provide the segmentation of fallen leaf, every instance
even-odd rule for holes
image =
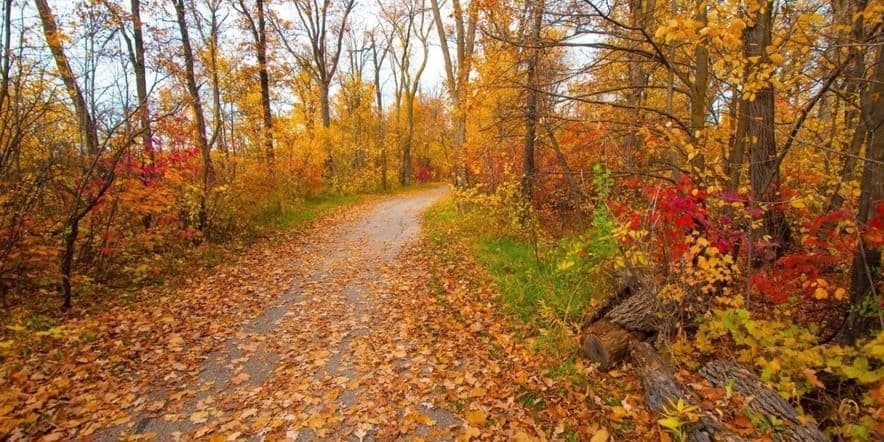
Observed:
[[[606,428],[603,427],[598,430],[594,433],[590,439],[590,442],[605,442],[609,439],[609,434]]]
[[[466,421],[472,425],[479,426],[484,426],[486,422],[486,415],[483,411],[479,410],[473,410],[471,411],[467,411],[465,415]]]

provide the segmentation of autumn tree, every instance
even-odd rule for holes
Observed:
[[[876,295],[876,279],[881,277],[875,273],[881,269],[881,243],[870,230],[870,221],[875,217],[881,218],[884,207],[884,82],[880,81],[884,75],[884,40],[879,33],[876,41],[877,47],[874,55],[873,68],[868,87],[868,93],[863,95],[861,101],[861,117],[863,122],[858,125],[868,131],[866,135],[867,143],[862,167],[861,190],[856,218],[857,224],[866,230],[866,234],[859,237],[850,272],[850,301],[844,325],[839,332],[840,341],[846,343],[854,343],[858,338],[867,334],[876,320],[880,320],[876,313],[880,314],[880,294]]]
[[[337,71],[342,52],[342,46],[350,15],[355,6],[355,0],[324,0],[317,2],[306,0],[292,0],[291,4],[294,8],[297,16],[297,23],[294,29],[283,29],[282,25],[276,28],[287,50],[298,61],[298,66],[309,74],[319,87],[320,115],[325,139],[327,168],[333,173],[334,169],[334,161],[331,144],[327,133],[331,124],[330,90]],[[299,44],[298,38],[286,34],[286,32],[305,37],[306,45]]]
[[[376,109],[376,128],[375,141],[378,146],[379,153],[381,188],[386,191],[389,187],[388,180],[388,160],[386,140],[386,123],[381,75],[385,60],[390,51],[389,40],[383,40],[379,37],[380,33],[376,30],[370,30],[369,35],[372,69],[372,74],[375,95]]]
[[[479,9],[477,1],[469,1],[465,11],[460,0],[452,0],[451,4],[454,29],[453,35],[445,26],[440,6],[441,0],[431,0],[432,9],[439,40],[443,56],[446,78],[446,86],[452,103],[455,125],[454,153],[456,186],[461,187],[466,185],[466,171],[463,161],[463,148],[466,141],[466,102],[468,98],[470,75],[475,48]],[[449,45],[449,37],[453,38],[454,48],[454,56]]]
[[[133,114],[124,114],[116,124],[112,124],[103,140],[99,138],[98,126],[86,101],[83,90],[78,82],[62,42],[61,33],[54,14],[46,0],[35,0],[45,40],[52,54],[59,76],[74,107],[73,111],[80,137],[80,145],[77,149],[78,153],[79,174],[72,185],[61,184],[68,200],[63,221],[56,231],[62,238],[63,246],[59,260],[61,277],[60,290],[64,300],[63,308],[67,309],[71,306],[73,293],[71,281],[74,269],[74,262],[81,221],[95,209],[103,197],[110,189],[116,176],[115,168],[139,132],[131,132],[124,134],[122,139],[115,139],[116,131],[124,127]]]
[[[267,49],[266,14],[264,0],[255,0],[254,12],[246,6],[245,0],[239,0],[240,12],[245,19],[253,39],[258,68],[259,80],[261,95],[262,127],[262,139],[266,158],[272,174],[274,167],[274,158],[272,113],[270,103],[270,89],[268,69]]]
[[[426,67],[429,54],[428,38],[433,26],[433,21],[427,17],[424,0],[411,0],[400,7],[393,5],[384,5],[384,18],[391,27],[390,41],[396,41],[391,48],[393,67],[395,73],[396,105],[397,117],[401,116],[400,111],[404,106],[405,132],[401,137],[399,181],[403,186],[412,182],[412,152],[414,136],[414,105],[420,86],[420,80]]]
[[[175,8],[184,62],[184,74],[187,87],[190,108],[195,127],[195,134],[202,159],[202,175],[201,192],[199,196],[197,219],[197,225],[200,230],[204,230],[207,226],[208,220],[208,195],[213,178],[213,169],[210,148],[210,143],[207,135],[205,117],[196,77],[193,51],[189,34],[187,19],[187,10],[183,0],[176,0]]]

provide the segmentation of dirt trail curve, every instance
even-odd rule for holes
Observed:
[[[379,323],[377,304],[389,296],[397,281],[384,273],[393,265],[407,268],[407,263],[397,263],[396,259],[403,247],[416,239],[420,230],[420,213],[447,192],[446,186],[393,198],[376,204],[355,221],[332,227],[328,241],[309,245],[301,257],[279,257],[303,260],[303,276],[294,289],[282,295],[275,304],[246,324],[216,352],[207,359],[197,379],[184,380],[178,391],[198,391],[195,395],[143,416],[99,436],[98,440],[147,437],[156,440],[187,439],[223,435],[236,440],[243,434],[257,434],[281,427],[298,429],[285,431],[285,438],[290,440],[337,439],[372,439],[378,426],[391,417],[412,423],[413,435],[430,435],[460,425],[460,421],[428,399],[419,401],[414,409],[387,410],[383,394],[384,386],[376,383],[390,381],[396,373],[380,373],[364,354],[373,352],[370,334],[395,335],[395,330],[372,330]],[[181,397],[167,391],[154,393],[151,399],[163,405]],[[408,344],[405,339],[397,347],[406,352]],[[399,416],[385,416],[393,410]],[[393,364],[394,369],[410,368]]]
[[[300,235],[282,235],[244,248],[210,271],[196,271],[172,287],[148,287],[101,310],[64,323],[64,335],[45,346],[0,365],[0,430],[0,440],[20,441],[199,440],[221,441],[260,440],[566,440],[603,431],[608,419],[604,400],[639,389],[638,381],[628,376],[597,377],[592,367],[535,349],[543,336],[523,334],[495,301],[497,293],[480,272],[463,244],[454,239],[445,248],[437,248],[438,236],[419,241],[421,212],[448,192],[440,187],[372,201],[333,213]],[[638,411],[631,392],[622,402],[621,411],[656,428],[654,417]],[[632,424],[618,435],[625,440],[647,440],[631,433],[640,426]]]

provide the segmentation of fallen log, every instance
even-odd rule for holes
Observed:
[[[650,409],[658,413],[664,414],[675,404],[680,400],[689,405],[699,403],[699,399],[693,391],[685,387],[675,378],[674,371],[658,354],[649,343],[635,342],[630,348],[630,357],[640,376],[645,394],[644,399],[645,405]],[[724,428],[715,416],[703,411],[698,411],[699,415],[697,421],[687,424],[684,429],[689,441],[700,442],[714,441],[725,442],[738,442],[745,441],[742,437]]]
[[[642,342],[638,342],[631,346],[630,353],[631,359],[636,368],[641,379],[645,393],[645,404],[654,411],[661,412],[667,407],[681,399],[686,403],[694,403],[698,402],[696,397],[691,391],[684,388],[674,377],[674,370],[666,363],[660,357],[650,344]]]
[[[656,292],[647,286],[643,286],[631,296],[625,299],[609,311],[604,318],[630,331],[640,332],[648,334],[657,332],[661,325],[661,320],[664,316],[663,305],[658,298]]]
[[[604,317],[612,309],[628,298],[640,292],[647,291],[652,291],[649,287],[650,281],[635,275],[630,272],[626,272],[619,277],[616,288],[613,291],[613,295],[606,299],[602,305],[594,309],[586,319],[583,326],[588,326]]]
[[[735,363],[727,360],[715,360],[708,363],[700,370],[700,374],[716,387],[729,388],[749,399],[746,408],[752,412],[783,422],[782,426],[774,430],[779,440],[792,441],[805,441],[820,442],[829,440],[813,423],[801,421],[795,409],[773,390],[764,385],[756,375]]]
[[[622,279],[617,291],[610,301],[591,316],[591,320],[585,328],[582,349],[585,357],[599,364],[601,370],[607,371],[626,357],[631,341],[641,340],[657,331],[662,313],[662,305],[657,298],[650,282],[627,274]]]
[[[625,358],[630,346],[630,342],[638,338],[625,329],[613,323],[606,319],[602,319],[590,325],[586,331],[583,343],[583,352],[586,357],[593,361],[598,363],[600,370],[605,371],[610,370],[616,363]]]

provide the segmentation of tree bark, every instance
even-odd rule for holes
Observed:
[[[404,186],[410,184],[412,172],[412,160],[411,156],[414,133],[414,102],[415,96],[410,92],[406,92],[406,101],[405,105],[406,115],[406,134],[402,146],[402,154],[400,171],[399,176],[399,183]]]
[[[322,134],[323,138],[323,144],[327,155],[326,162],[329,174],[333,175],[335,170],[333,153],[329,130],[330,128],[330,99],[329,95],[330,84],[324,81],[320,82],[320,97],[321,123],[323,130]]]
[[[153,137],[150,118],[150,111],[148,101],[146,77],[145,55],[140,5],[140,0],[131,0],[132,26],[133,28],[134,58],[133,62],[136,81],[136,90],[139,108],[139,113],[141,124],[141,129],[142,147],[148,157],[152,166],[155,161],[155,153],[153,145]]]
[[[694,60],[695,64],[694,79],[690,87],[691,133],[691,139],[698,152],[692,160],[692,165],[695,171],[702,172],[705,167],[705,158],[703,152],[703,147],[699,145],[700,140],[698,136],[704,130],[706,117],[706,96],[708,91],[709,75],[709,57],[708,48],[701,42],[694,48]],[[695,18],[705,26],[708,21],[707,16],[707,7],[705,2],[701,2]]]
[[[868,142],[863,169],[860,200],[856,221],[859,226],[867,226],[872,217],[884,202],[884,143],[884,80],[884,41],[878,40],[875,65],[867,93],[862,95],[862,118],[866,127],[869,128],[867,136]],[[881,248],[866,243],[864,236],[860,235],[854,256],[850,276],[850,305],[845,322],[837,337],[841,343],[852,343],[870,331],[878,313],[880,299],[876,294],[875,281],[879,280],[875,275],[875,269],[881,269]]]
[[[206,38],[209,48],[210,78],[212,88],[213,116],[212,114],[214,128],[210,146],[215,146],[216,143],[225,156],[229,156],[229,149],[228,151],[221,96],[221,89],[218,62],[219,38],[220,24],[218,21],[218,8],[221,2],[210,2],[208,6],[210,14],[209,33],[208,38]]]
[[[636,154],[640,147],[638,128],[641,120],[641,111],[648,75],[643,64],[645,60],[640,54],[630,53],[628,59],[629,90],[626,97],[630,110],[631,125],[628,129],[624,143],[626,154],[625,160],[628,169],[633,167]],[[656,5],[654,0],[629,0],[629,22],[631,27],[638,29],[644,29],[651,33],[650,25]],[[633,47],[638,48],[638,43],[631,43]]]
[[[865,9],[867,1],[863,0],[834,0],[832,4],[835,20],[843,25],[847,25],[851,27],[850,37],[851,43],[848,47],[848,52],[851,57],[850,65],[846,73],[846,90],[844,95],[849,99],[855,99],[859,104],[859,112],[852,106],[848,105],[845,115],[846,126],[854,128],[847,150],[848,155],[844,159],[841,170],[839,180],[835,187],[829,206],[830,212],[841,208],[844,202],[844,197],[840,194],[843,184],[850,181],[854,178],[857,162],[867,135],[869,131],[862,113],[862,98],[865,94],[867,87],[865,79],[865,45],[859,44],[865,40],[864,24],[863,15],[858,15],[854,20],[854,14]],[[834,112],[831,118],[836,118]]]
[[[747,398],[746,408],[751,411],[767,417],[775,417],[783,422],[782,431],[778,431],[779,440],[796,441],[816,441],[823,442],[828,440],[813,423],[804,423],[799,419],[796,411],[791,405],[780,397],[778,393],[766,387],[755,375],[730,361],[722,360],[716,360],[706,364],[699,373],[713,385],[720,388],[727,388]]]
[[[590,325],[586,332],[582,347],[585,356],[595,362],[599,363],[599,369],[603,371],[608,371],[618,362],[624,359],[627,355],[630,343],[637,338],[628,331],[606,319],[603,319]]]
[[[385,122],[382,85],[381,80],[381,71],[384,60],[388,53],[389,49],[385,47],[381,50],[376,42],[374,33],[370,33],[374,78],[374,89],[377,109],[377,122],[376,141],[378,145],[380,153],[381,179],[381,186],[384,191],[388,190],[389,186],[387,174],[388,165],[386,145]]]
[[[754,92],[755,98],[751,100],[744,100],[745,108],[742,114],[746,120],[747,129],[746,135],[750,157],[750,177],[753,201],[763,210],[763,229],[762,234],[770,237],[775,251],[767,260],[773,259],[781,253],[790,239],[790,233],[784,214],[777,204],[780,197],[780,173],[774,126],[774,86],[766,79],[760,79],[765,83]],[[760,4],[761,9],[755,12],[753,24],[744,31],[744,55],[746,59],[757,59],[759,65],[768,65],[770,61],[766,48],[771,45],[773,2],[769,0]]]
[[[60,75],[70,98],[74,104],[75,112],[81,134],[85,143],[85,152],[93,157],[87,178],[97,163],[100,150],[97,128],[85,101],[84,96],[77,82],[69,61],[62,45],[62,38],[57,26],[53,13],[46,0],[35,0],[47,44],[50,48]],[[82,193],[84,186],[80,185],[74,196],[73,206],[66,220],[63,233],[64,247],[60,258],[61,288],[63,299],[63,309],[69,309],[72,303],[72,287],[71,283],[76,242],[79,234],[79,221],[93,208],[98,197],[83,208]],[[102,195],[109,187],[111,178],[107,178],[98,195]]]
[[[522,194],[528,203],[532,200],[534,176],[536,172],[535,153],[535,148],[537,136],[537,126],[539,121],[538,102],[539,89],[538,78],[539,49],[544,5],[544,0],[536,0],[533,5],[532,20],[528,42],[528,62],[526,73],[527,94],[525,116],[525,133],[523,147],[523,162],[521,184]]]
[[[272,174],[275,174],[275,155],[273,141],[272,113],[270,105],[270,94],[269,77],[267,65],[266,30],[264,0],[256,0],[257,29],[256,42],[256,52],[259,68],[259,76],[261,92],[263,132],[263,139],[266,158]]]
[[[200,149],[202,161],[202,186],[199,204],[197,226],[202,232],[207,226],[208,219],[207,200],[213,170],[208,139],[206,133],[206,124],[195,76],[194,61],[187,24],[184,0],[176,0],[175,5],[177,20],[182,44],[182,48],[185,65],[185,75],[191,110],[194,119],[198,145]]]
[[[78,84],[76,78],[62,44],[63,37],[59,31],[54,15],[46,0],[35,0],[42,25],[45,38],[50,49],[67,92],[74,105],[76,116],[86,152],[95,155],[99,153],[100,146],[95,122],[90,112],[81,89]]]
[[[453,13],[455,24],[456,67],[452,59],[444,26],[438,0],[431,0],[432,10],[441,47],[447,80],[447,87],[454,110],[454,138],[453,142],[455,169],[455,183],[458,188],[466,187],[467,183],[466,170],[463,160],[463,148],[466,142],[466,111],[465,107],[466,91],[469,81],[478,17],[478,2],[473,1],[469,3],[465,25],[463,9],[460,0],[453,0]]]

